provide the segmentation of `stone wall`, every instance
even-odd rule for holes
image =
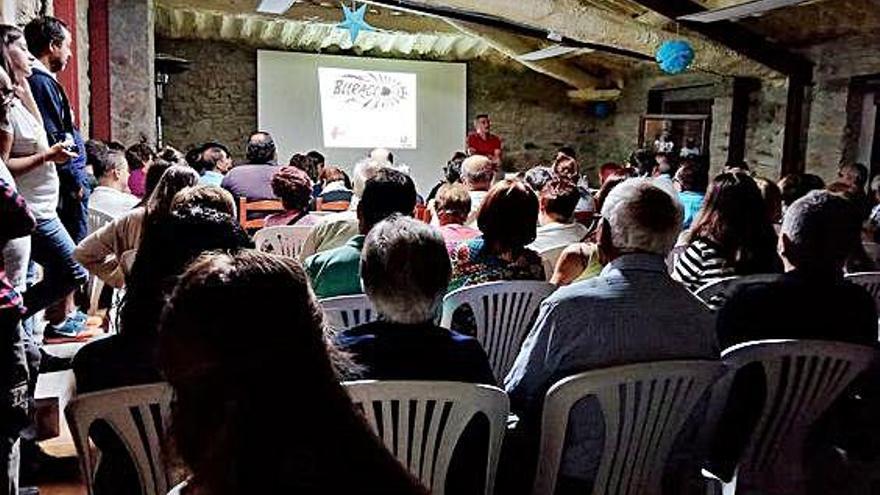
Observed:
[[[880,55],[877,49],[880,44],[880,34],[872,37],[858,37],[842,39],[810,48],[805,53],[816,62],[815,83],[812,89],[812,95],[806,159],[807,170],[833,181],[838,164],[844,159],[853,157],[860,130],[857,125],[860,120],[853,112],[860,113],[860,107],[850,108],[848,119],[847,106],[850,80],[853,76],[880,74]]]
[[[257,128],[256,92],[256,49],[242,45],[211,41],[186,41],[157,38],[156,52],[183,58],[192,61],[189,71],[172,76],[166,89],[163,104],[164,134],[166,143],[183,150],[209,140],[216,140],[229,146],[236,159],[243,159],[245,139]]]

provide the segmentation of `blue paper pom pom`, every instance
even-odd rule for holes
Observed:
[[[687,41],[681,40],[669,40],[662,43],[656,54],[656,59],[660,66],[661,70],[669,74],[679,74],[685,71],[693,61],[695,54],[693,48]]]
[[[596,102],[593,106],[593,113],[598,119],[603,119],[609,116],[611,112],[611,105],[606,102]]]

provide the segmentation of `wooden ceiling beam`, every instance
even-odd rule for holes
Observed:
[[[680,21],[682,25],[748,58],[790,77],[796,77],[801,81],[811,81],[814,64],[802,55],[792,52],[781,45],[765,38],[732,21],[722,21],[711,23]],[[681,17],[707,11],[702,5],[692,0],[634,0],[645,7],[673,20]]]

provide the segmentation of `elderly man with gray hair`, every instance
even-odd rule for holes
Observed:
[[[780,234],[779,249],[787,272],[771,282],[744,283],[735,289],[718,314],[718,338],[724,348],[747,341],[770,339],[800,339],[837,341],[872,346],[877,343],[877,315],[874,301],[866,290],[844,279],[844,264],[860,240],[861,214],[857,205],[840,195],[822,190],[814,190],[792,203],[786,210]],[[737,375],[711,446],[706,467],[716,476],[724,480],[731,480],[737,462],[757,419],[756,414],[766,392],[763,375],[746,372]],[[861,390],[863,408],[868,406],[876,392],[866,394]]]
[[[714,318],[709,309],[669,276],[664,261],[679,233],[683,212],[672,191],[647,179],[630,179],[617,186],[604,201],[598,235],[598,249],[605,266],[600,275],[559,289],[542,303],[537,320],[505,381],[513,410],[520,415],[523,439],[528,439],[522,451],[531,452],[538,437],[541,409],[547,390],[561,378],[592,369],[641,362],[678,359],[719,359],[719,353],[715,335]],[[561,465],[559,493],[589,493],[599,465],[603,434],[601,414],[596,403],[587,401],[576,406],[573,412]]]
[[[354,361],[365,368],[360,378],[395,380],[440,380],[496,384],[486,354],[477,340],[435,325],[434,318],[447,288],[451,273],[451,265],[442,236],[435,228],[406,216],[393,215],[374,226],[367,235],[361,256],[360,269],[363,289],[383,319],[341,332],[337,337],[339,345],[353,355]]]
[[[718,337],[724,347],[746,341],[775,338],[834,340],[873,346],[877,340],[877,317],[875,303],[866,290],[843,279],[845,261],[860,241],[861,215],[857,205],[841,196],[827,191],[810,192],[790,205],[785,214],[781,230],[779,249],[787,272],[776,281],[743,285],[736,290],[718,313]]]
[[[488,157],[480,155],[475,155],[469,157],[462,162],[461,171],[462,183],[467,187],[471,200],[471,211],[467,219],[466,225],[476,227],[477,214],[483,201],[492,185],[495,175],[495,167]]]

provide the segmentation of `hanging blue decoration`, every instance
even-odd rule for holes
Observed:
[[[353,11],[344,4],[342,5],[344,16],[343,22],[337,25],[338,28],[348,30],[350,34],[351,43],[354,44],[358,36],[361,31],[372,31],[376,30],[363,19],[366,13],[367,5],[365,4]]]
[[[607,102],[601,101],[593,104],[593,115],[600,119],[603,119],[609,116],[611,112],[611,105]]]
[[[695,54],[693,48],[690,43],[684,40],[669,40],[662,43],[656,53],[656,59],[660,66],[661,70],[669,74],[679,74],[685,71],[693,61]]]

